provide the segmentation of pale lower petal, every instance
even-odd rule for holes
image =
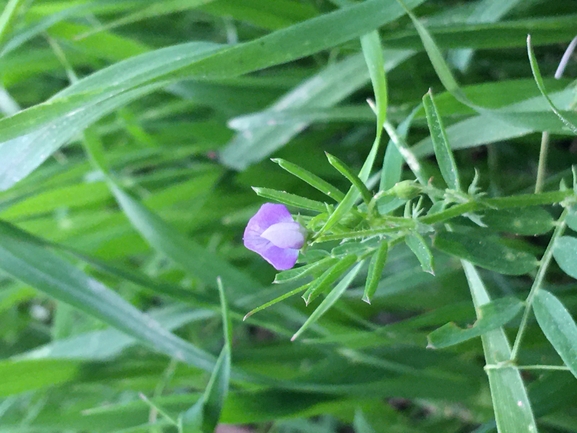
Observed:
[[[260,236],[270,241],[274,245],[281,248],[286,248],[299,249],[304,245],[305,239],[304,231],[301,225],[296,222],[284,222],[280,223],[274,224],[265,230]]]

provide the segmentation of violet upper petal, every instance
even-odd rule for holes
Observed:
[[[274,224],[267,228],[261,235],[261,237],[267,239],[274,245],[281,248],[286,248],[299,249],[304,245],[306,232],[302,226],[298,223],[293,221],[294,222],[283,222]]]

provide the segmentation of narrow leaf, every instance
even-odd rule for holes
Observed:
[[[362,300],[369,304],[371,303],[371,299],[375,292],[381,279],[383,270],[387,259],[388,251],[388,242],[382,240],[377,250],[373,255],[369,264],[368,272],[363,296]]]
[[[428,246],[422,236],[416,232],[412,232],[406,236],[405,241],[411,250],[415,255],[419,261],[423,270],[424,271],[434,275],[433,263],[434,259],[432,254]]]
[[[321,192],[339,202],[344,198],[345,194],[338,189],[309,171],[302,168],[297,165],[282,159],[279,158],[271,160],[276,163],[282,168],[288,172],[299,178]]]
[[[568,208],[568,213],[566,219],[566,223],[573,231],[577,231],[577,204],[572,206]],[[577,192],[576,185],[575,187],[574,185],[574,189],[577,194]],[[573,181],[576,182],[577,178]]]
[[[344,273],[353,264],[357,261],[357,256],[351,255],[344,258],[325,271],[323,274],[312,282],[303,296],[304,301],[307,305],[324,291]]]
[[[308,284],[303,285],[276,298],[259,306],[250,311],[244,316],[243,320],[245,320],[256,313],[265,309],[292,296],[304,291],[309,287],[311,283],[306,283]]]
[[[456,99],[469,105],[467,97],[463,93],[445,61],[441,52],[433,38],[429,32],[415,16],[412,12],[411,13],[401,0],[397,0],[405,9],[406,12],[412,21],[430,60],[437,74],[443,85]]]
[[[449,347],[479,336],[505,325],[515,317],[523,307],[523,303],[516,299],[510,297],[496,300],[479,307],[479,318],[473,325],[464,329],[460,328],[454,323],[448,323],[432,332],[427,336],[429,348],[437,349],[442,348]]]
[[[561,269],[568,275],[576,279],[577,279],[577,238],[569,236],[562,236],[556,240],[553,253],[555,260]]]
[[[577,326],[574,320],[559,299],[549,292],[543,289],[539,289],[534,299],[533,307],[537,320],[543,332],[575,377],[577,378]]]
[[[290,341],[293,341],[305,331],[309,327],[313,324],[336,303],[351,283],[363,266],[363,261],[354,267],[333,289],[309,317],[298,331],[293,336]]]
[[[458,171],[445,129],[440,116],[433,97],[432,91],[430,89],[423,98],[423,104],[425,109],[428,125],[430,132],[435,154],[440,171],[448,187],[454,190],[461,190]]]
[[[294,281],[319,271],[321,271],[335,263],[339,259],[332,257],[326,257],[324,258],[309,264],[288,270],[277,273],[273,282],[280,284]]]
[[[335,168],[346,178],[351,182],[354,188],[356,188],[361,195],[366,204],[368,205],[372,198],[372,195],[362,180],[354,173],[352,169],[348,167],[345,163],[336,157],[328,153],[325,153],[328,159],[330,164]]]
[[[487,225],[490,229],[498,231],[530,236],[544,234],[550,231],[555,225],[554,220],[549,212],[542,208],[538,207],[523,207],[514,209],[488,210],[482,214],[482,222]]]
[[[319,212],[324,212],[328,209],[325,204],[320,202],[303,197],[293,194],[268,188],[260,187],[252,187],[256,194],[264,198],[276,201],[277,202],[303,209]]]
[[[468,261],[474,264],[493,271],[508,275],[522,275],[531,271],[537,267],[538,262],[534,256],[526,252],[511,249],[503,245],[493,238],[476,236],[461,233],[449,232],[442,232],[437,234],[434,240],[434,246],[440,250],[446,253]]]

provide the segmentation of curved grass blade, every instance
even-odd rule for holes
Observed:
[[[0,46],[4,44],[11,30],[12,30],[13,24],[18,15],[17,15],[19,10],[25,2],[22,0],[9,0],[6,4],[0,16]]]
[[[111,182],[110,187],[119,204],[133,225],[150,244],[154,248],[168,257],[192,275],[198,278],[204,283],[210,286],[214,286],[218,277],[222,278],[223,283],[228,287],[238,290],[237,294],[252,292],[261,285],[242,272],[233,267],[227,262],[184,236],[177,230],[148,209],[115,184]]]
[[[0,171],[0,189],[5,190],[26,176],[61,146],[92,123],[119,107],[137,98],[185,78],[217,79],[237,76],[304,57],[362,35],[367,31],[394,20],[405,13],[395,2],[384,6],[380,0],[369,1],[317,17],[246,43],[224,48],[214,44],[196,42],[164,48],[126,60],[93,74],[62,91],[45,103],[21,112],[9,118],[0,120],[0,157],[5,163]],[[424,0],[410,0],[411,7],[420,4]]]
[[[560,111],[555,105],[549,96],[547,92],[541,75],[539,66],[534,54],[531,44],[531,35],[527,35],[527,46],[528,54],[532,72],[536,83],[539,90],[543,96],[546,100],[548,104],[551,109],[563,123],[573,134],[577,135],[577,126],[567,119]]]
[[[293,341],[301,335],[309,326],[313,324],[334,305],[352,282],[362,267],[365,262],[360,262],[350,271],[347,274],[333,289],[310,316],[301,327],[293,336],[290,341]]]
[[[368,69],[376,101],[376,108],[377,120],[376,129],[377,139],[381,139],[382,129],[387,116],[388,98],[387,84],[385,70],[385,63],[379,33],[375,31],[361,37],[361,46]]]
[[[496,22],[523,0],[482,0],[476,4],[471,14],[467,18],[466,22],[471,24],[475,23],[492,23]],[[465,48],[451,51],[448,56],[450,62],[454,64],[459,70],[463,72],[468,68],[474,53],[472,49]]]
[[[219,422],[223,406],[228,393],[231,369],[231,324],[228,314],[227,302],[222,282],[219,278],[217,283],[220,297],[223,323],[224,342],[224,346],[217,360],[208,384],[202,397],[189,409],[179,417],[179,426],[181,433],[192,433],[197,431],[208,432],[213,432]]]
[[[437,74],[444,87],[460,101],[469,106],[473,105],[464,94],[445,61],[443,56],[434,40],[429,32],[408,8],[402,0],[397,0],[403,7],[413,23],[418,33],[424,47]]]
[[[138,341],[133,337],[112,327],[108,329],[86,332],[61,339],[37,348],[18,356],[17,359],[71,359],[87,361],[106,361],[116,358],[126,349],[135,345]],[[204,309],[195,309],[182,305],[173,305],[145,313],[160,324],[165,330],[172,331],[179,328],[188,323],[205,321],[215,316],[215,312]]]
[[[210,355],[162,328],[157,322],[145,315],[118,295],[96,280],[88,276],[37,241],[32,236],[5,223],[0,223],[0,267],[9,274],[31,286],[96,318],[152,347],[158,351],[207,371],[211,371],[214,366],[214,358]]]

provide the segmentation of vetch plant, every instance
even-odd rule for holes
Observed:
[[[569,189],[562,183],[559,191],[502,197],[490,197],[479,189],[479,174],[476,170],[470,186],[465,189],[433,94],[430,90],[423,98],[422,106],[431,135],[431,142],[441,179],[430,176],[401,133],[387,120],[382,125],[391,137],[380,174],[380,191],[372,192],[376,182],[368,181],[380,135],[379,125],[375,143],[359,175],[338,158],[327,153],[328,162],[351,184],[348,193],[343,194],[323,180],[293,163],[274,159],[282,168],[337,201],[335,205],[265,188],[254,188],[258,195],[304,210],[301,216],[309,232],[307,252],[300,259],[304,266],[288,270],[294,265],[298,251],[293,249],[284,271],[275,276],[275,283],[300,282],[299,287],[251,311],[245,318],[290,296],[301,292],[307,306],[320,295],[325,297],[291,339],[294,340],[328,311],[356,280],[362,269],[366,270],[363,300],[369,304],[377,291],[390,251],[403,243],[419,262],[423,271],[435,275],[435,258],[440,252],[458,259],[465,273],[478,319],[471,328],[462,329],[451,322],[428,334],[429,348],[440,349],[482,336],[487,366],[497,424],[499,432],[536,432],[537,427],[519,369],[570,370],[577,378],[577,326],[562,304],[551,294],[541,288],[549,264],[554,257],[564,271],[575,277],[574,238],[561,237],[566,225],[571,226],[577,200],[577,178],[574,171],[573,188]],[[519,349],[533,304],[539,325],[566,365],[517,366]],[[295,227],[284,235],[284,225],[270,230],[278,220],[266,216],[254,216],[246,230],[251,226],[250,247],[274,265],[278,257],[268,254],[269,249],[288,245],[293,242],[301,248],[305,239]],[[525,305],[514,298],[505,297],[492,302],[475,266],[505,275],[523,275],[538,271]],[[415,20],[415,24],[435,68],[445,84],[459,101],[489,116],[497,115],[490,110],[473,104],[461,91],[426,29]],[[525,236],[546,234],[555,227],[555,231],[541,260],[522,241],[516,245],[506,242],[501,236],[502,231]],[[529,39],[528,44],[531,65],[537,85],[553,111],[570,131],[575,131],[575,126],[555,108],[545,92]],[[500,328],[518,316],[524,310],[513,348]],[[547,211],[538,206],[560,205],[566,208],[556,222]],[[377,94],[377,107],[371,104],[380,124],[385,99]],[[415,180],[401,180],[403,162],[413,173]],[[369,65],[373,64],[380,51],[367,49],[365,53]],[[498,389],[509,389],[516,399],[506,398]],[[283,221],[293,224],[287,210],[283,208]],[[379,77],[371,76],[375,90]],[[404,208],[402,215],[394,215],[398,208]],[[556,316],[564,317],[562,324]]]
[[[503,0],[449,1],[417,0],[291,0],[128,2],[61,2],[9,0],[0,15],[0,54],[3,66],[0,90],[0,379],[0,427],[0,432],[36,433],[207,432],[245,425],[248,430],[278,432],[439,432],[556,433],[577,431],[577,173],[571,173],[577,121],[573,40],[554,78],[554,61],[575,35],[575,12],[569,2]],[[28,310],[41,304],[51,317],[39,322]],[[243,324],[243,315],[250,315],[281,301]]]

